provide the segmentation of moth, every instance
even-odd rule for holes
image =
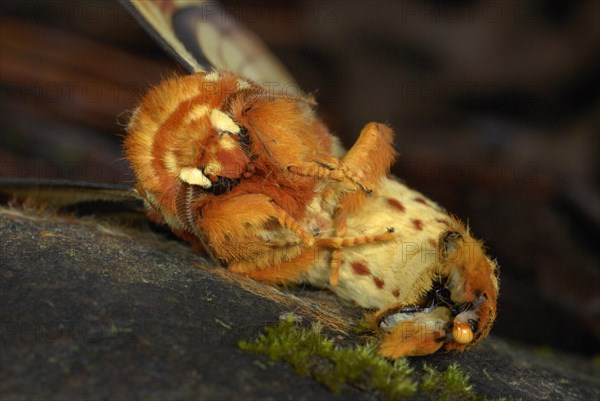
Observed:
[[[233,272],[271,283],[307,283],[325,288],[366,308],[378,310],[370,320],[382,339],[379,353],[390,358],[433,353],[439,350],[464,350],[487,336],[495,317],[498,291],[497,266],[484,252],[483,246],[458,219],[449,215],[435,203],[387,175],[395,155],[392,130],[383,124],[368,123],[349,152],[342,152],[334,138],[316,116],[312,98],[273,92],[250,80],[234,74],[215,70],[167,80],[150,91],[136,110],[129,124],[124,148],[138,180],[138,191],[145,199],[150,218],[167,225],[179,236],[210,255]]]
[[[257,51],[251,56],[267,69],[250,67],[240,74],[221,69],[205,70],[206,64],[227,67],[227,60],[221,60],[201,46],[212,26],[207,6],[214,12],[215,3],[192,4],[168,0],[123,2],[152,35],[194,74],[166,79],[148,92],[131,116],[123,148],[137,179],[136,189],[144,201],[150,220],[167,225],[174,233],[233,272],[270,284],[303,283],[326,289],[371,311],[369,322],[380,337],[379,353],[389,359],[452,350],[462,351],[481,341],[489,332],[495,318],[498,289],[498,266],[485,252],[483,244],[474,238],[467,226],[427,198],[387,174],[395,158],[392,129],[384,124],[367,123],[353,146],[346,152],[317,116],[314,99],[309,96],[277,92],[258,83],[262,74],[247,71],[270,70],[274,79],[289,83],[292,79],[260,43],[240,50],[240,54]],[[229,34],[217,40],[231,40],[242,33],[237,28],[223,29]]]

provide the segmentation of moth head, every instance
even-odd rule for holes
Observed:
[[[139,185],[146,193],[155,197],[156,202],[166,214],[172,214],[175,208],[174,200],[182,182],[214,193],[221,192],[240,178],[249,162],[245,131],[228,110],[231,100],[254,87],[231,73],[209,72],[166,79],[147,93],[133,113],[127,128],[127,136],[124,143],[126,155],[136,176]]]
[[[176,159],[179,179],[189,184],[210,188],[210,183],[216,183],[220,180],[237,180],[242,176],[250,160],[249,151],[249,143],[246,129],[237,122],[229,109],[231,104],[240,94],[248,89],[250,84],[231,74],[214,72],[194,74],[196,89],[195,96],[181,103],[177,110],[180,114],[178,121],[173,121],[169,126],[172,132],[173,141],[172,152],[178,155]]]

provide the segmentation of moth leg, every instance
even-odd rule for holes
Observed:
[[[337,286],[339,282],[339,271],[344,259],[341,249],[345,247],[357,246],[365,244],[392,240],[394,239],[393,228],[388,228],[387,231],[381,234],[367,235],[351,237],[345,237],[346,232],[347,230],[345,222],[345,214],[340,220],[340,224],[337,230],[335,237],[323,238],[316,239],[319,248],[332,248],[330,264],[331,272],[329,280],[331,286]]]
[[[339,273],[340,267],[344,260],[342,252],[338,249],[334,249],[331,254],[331,258],[330,265],[331,272],[329,280],[330,285],[333,287],[337,286],[339,282]]]
[[[310,106],[311,100],[294,98],[270,96],[262,99],[255,97],[250,108],[243,110],[238,105],[233,112],[239,122],[248,127],[249,131],[259,133],[253,137],[252,145],[254,153],[262,155],[271,163],[286,171],[303,176],[324,179],[333,179],[338,181],[353,182],[355,186],[369,190],[362,180],[360,173],[345,167],[341,161],[329,153],[329,149],[332,145],[332,138],[325,126],[321,124],[315,116]]]
[[[214,254],[219,256],[221,262],[229,266],[231,270],[243,273],[253,269],[257,270],[266,268],[297,257],[303,250],[314,247],[315,241],[314,237],[308,232],[290,215],[270,198],[263,194],[243,194],[235,196],[214,198],[202,208],[202,215],[196,222],[198,230],[206,235],[206,240]]]
[[[335,158],[330,156],[324,156],[324,157],[314,161],[315,162],[297,162],[287,166],[288,171],[301,176],[312,177],[320,179],[331,179],[337,181],[342,181],[350,182],[364,191],[368,193],[372,193],[372,188],[365,184],[360,173],[344,165],[342,162]]]
[[[343,254],[340,249],[333,249],[331,255],[331,259],[330,264],[331,272],[329,280],[331,286],[337,286],[339,282],[339,273],[340,267],[343,262]],[[344,237],[347,231],[346,216],[346,210],[339,210],[338,216],[335,216],[337,221],[338,221],[336,233],[335,237]]]
[[[393,138],[393,131],[383,124],[371,123],[364,127],[358,139],[353,146],[341,160],[340,165],[353,176],[358,177],[371,188],[375,188],[382,176],[386,174],[396,154],[392,146]],[[368,236],[345,238],[346,232],[346,214],[357,210],[365,200],[365,193],[349,191],[338,185],[333,184],[327,187],[322,196],[322,201],[325,208],[337,207],[338,222],[336,236],[323,241],[320,245],[325,246],[330,245],[334,248],[331,257],[331,267],[330,284],[335,287],[339,281],[339,269],[343,261],[343,257],[340,247],[350,246],[373,242],[389,240],[393,238],[390,229],[385,233],[378,236]],[[341,202],[336,201],[342,196]]]
[[[299,223],[282,208],[277,205],[271,200],[268,201],[272,204],[273,211],[278,220],[279,224],[283,227],[291,231],[300,238],[305,247],[311,247],[315,244],[315,240],[314,236],[305,230]]]
[[[393,240],[395,238],[394,234],[394,228],[389,227],[384,233],[378,234],[373,234],[350,237],[338,237],[318,238],[317,243],[319,247],[328,248],[339,250],[346,247],[350,247],[373,243]]]
[[[318,256],[318,249],[315,247],[303,250],[295,257],[289,260],[285,260],[273,265],[258,270],[251,262],[243,261],[233,263],[229,265],[229,270],[253,279],[274,284],[281,284],[299,282],[302,278],[302,274],[314,265],[315,261]]]

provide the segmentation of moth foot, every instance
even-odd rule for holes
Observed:
[[[330,285],[333,287],[337,286],[339,282],[339,273],[340,267],[343,261],[343,255],[341,251],[337,249],[332,251],[331,258],[330,266],[331,270],[329,281]]]

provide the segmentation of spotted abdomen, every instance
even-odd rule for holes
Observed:
[[[382,308],[393,303],[418,303],[421,296],[429,290],[432,284],[432,276],[441,269],[435,255],[439,236],[448,230],[453,220],[442,208],[419,193],[392,179],[384,178],[374,194],[368,198],[360,210],[349,215],[347,219],[347,236],[352,237],[356,236],[375,235],[387,228],[393,228],[393,240],[343,248],[341,252],[343,257],[338,285],[331,288],[337,294],[367,308]],[[309,272],[308,279],[313,285],[328,286],[329,274],[329,266],[325,263],[320,267]]]

